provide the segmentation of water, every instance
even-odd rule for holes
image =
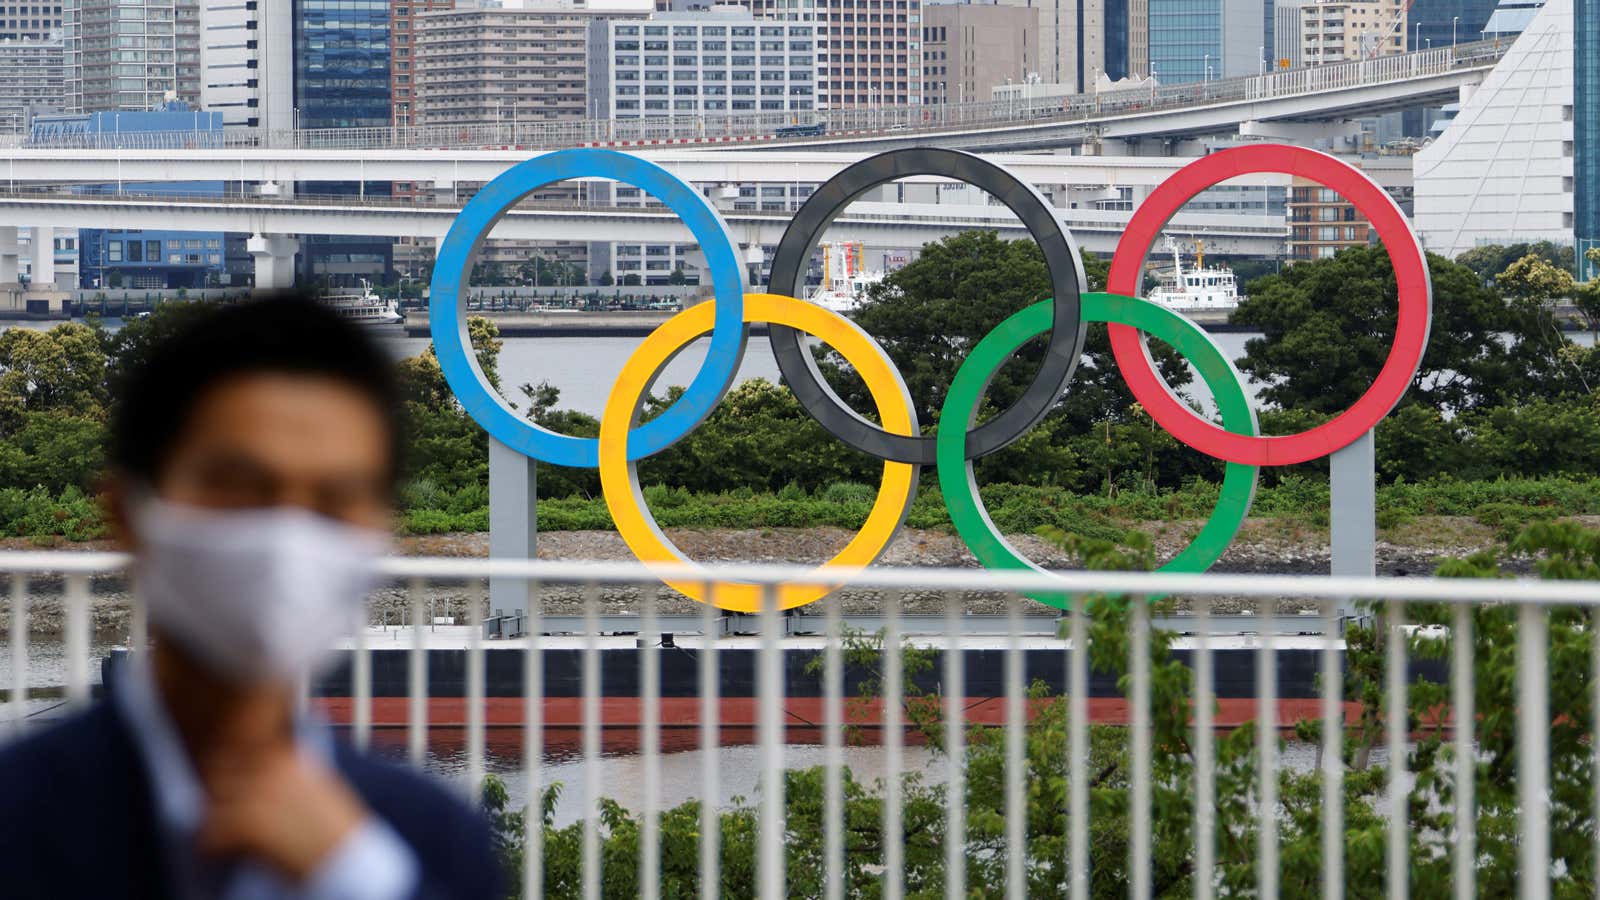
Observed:
[[[501,382],[506,398],[525,410],[527,403],[520,386],[545,381],[562,390],[558,407],[599,417],[617,375],[642,339],[637,337],[507,337],[499,358]],[[656,393],[664,393],[666,386],[687,386],[703,364],[710,338],[705,338],[692,343],[669,362],[657,382]],[[751,336],[735,380],[741,382],[759,377],[777,383],[780,374],[768,338]],[[397,359],[422,354],[429,344],[428,338],[384,337],[383,343]]]
[[[635,337],[506,337],[499,358],[500,380],[507,398],[525,409],[526,401],[520,386],[546,381],[562,391],[558,406],[598,417],[602,412],[612,386],[625,361],[643,339]],[[779,370],[767,337],[751,337],[735,381],[740,382],[759,377],[775,383],[780,381]],[[672,385],[687,386],[703,363],[709,339],[701,339],[687,347],[667,365],[657,383],[656,394]],[[396,335],[383,337],[382,343],[398,359],[421,354],[429,344],[428,339]],[[1259,334],[1243,333],[1220,333],[1212,335],[1230,360],[1243,355],[1245,342]],[[1194,391],[1204,404],[1209,402],[1209,396],[1202,385]]]

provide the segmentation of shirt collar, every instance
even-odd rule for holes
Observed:
[[[157,810],[163,823],[184,832],[197,831],[204,813],[204,792],[193,766],[160,697],[144,652],[132,653],[113,686],[114,700],[133,736],[142,757]]]

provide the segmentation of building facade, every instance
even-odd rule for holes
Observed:
[[[287,131],[295,126],[294,70],[294,9],[289,2],[269,6],[249,0],[212,0],[201,8],[202,55],[201,108],[223,114],[225,129],[261,128]]]
[[[416,44],[415,39],[415,16],[420,13],[443,10],[453,10],[456,6],[456,0],[390,0],[391,107],[393,124],[403,126],[416,124],[415,93]]]
[[[588,57],[588,94],[600,118],[653,118],[675,116],[713,116],[784,113],[793,118],[808,118],[816,106],[816,25],[806,21],[757,21],[746,9],[734,8],[703,12],[662,13],[647,21],[599,19],[590,23]]]
[[[1036,8],[964,4],[929,5],[925,7],[922,34],[925,99],[930,104],[990,101],[995,87],[1009,83],[1024,83],[1040,75],[1040,11]]]
[[[1585,279],[1600,277],[1600,262],[1589,260],[1585,254],[1600,247],[1600,0],[1574,0],[1573,32],[1575,37],[1574,76],[1574,118],[1572,143],[1574,148],[1575,216],[1574,236],[1580,276]]]
[[[924,96],[921,43],[923,0],[749,0],[745,4],[758,18],[816,23],[818,48],[817,95],[819,108],[843,108],[880,105],[901,106],[922,104]]]
[[[1039,14],[1038,39],[1038,82],[1063,86],[1069,94],[1089,91],[1102,75],[1113,81],[1133,76],[1142,78],[1148,71],[1148,0],[994,0],[998,5],[1037,9]]]
[[[62,36],[64,44],[66,112],[74,113],[115,110],[143,111],[156,109],[171,99],[193,106],[200,102],[201,65],[200,0],[62,0]]]
[[[27,130],[34,114],[44,112],[58,112],[65,107],[65,86],[64,45],[60,40],[24,40],[0,40],[0,131],[16,133]]]
[[[293,0],[293,67],[294,127],[302,129],[386,127],[391,123],[389,0]]]
[[[653,11],[653,0],[640,0],[636,3],[617,3],[605,8],[542,6],[536,9],[463,9],[419,14],[415,22],[415,123],[422,125],[482,125],[571,119],[601,116],[598,97],[592,104],[587,88],[588,28],[599,17],[642,19]]]
[[[1292,262],[1331,257],[1347,247],[1366,246],[1374,237],[1369,221],[1353,205],[1337,192],[1309,179],[1294,177],[1289,190],[1288,215],[1290,230],[1287,255]]]
[[[1406,49],[1405,31],[1407,19],[1406,0],[1352,0],[1352,2],[1309,2],[1302,9],[1302,55],[1304,66],[1323,65],[1401,53]]]
[[[1279,69],[1296,68],[1304,66],[1303,45],[1304,0],[1278,0],[1274,8],[1275,50],[1268,58],[1271,67]]]
[[[1417,50],[1449,46],[1453,41],[1461,43],[1479,40],[1497,4],[1497,0],[1413,0],[1408,10],[1408,23],[1405,38],[1408,49]]]
[[[1263,6],[1260,0],[1149,0],[1149,41],[1150,73],[1162,84],[1191,83],[1259,73],[1263,65]]]
[[[1577,218],[1579,206],[1594,195],[1596,184],[1590,180],[1587,190],[1579,190],[1578,154],[1595,152],[1594,142],[1584,142],[1575,95],[1575,0],[1549,0],[1494,69],[1490,71],[1438,137],[1414,155],[1415,225],[1426,249],[1451,258],[1478,245],[1546,240],[1565,245],[1583,234]]]
[[[0,5],[0,41],[44,41],[59,33],[63,20],[62,0],[50,2],[4,0]]]

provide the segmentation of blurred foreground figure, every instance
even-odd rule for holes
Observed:
[[[336,742],[325,726],[296,715],[296,685],[316,672],[331,644],[360,624],[371,564],[386,549],[399,434],[389,360],[360,330],[305,297],[282,297],[209,312],[153,348],[142,368],[127,375],[113,420],[108,507],[120,543],[133,554],[139,594],[147,609],[154,645],[119,673],[106,697],[84,712],[0,751],[0,895],[9,898],[160,898],[237,900],[496,896],[498,875],[485,823],[428,777],[366,757]]]

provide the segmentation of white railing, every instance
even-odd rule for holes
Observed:
[[[946,898],[966,897],[969,884],[1006,894],[1086,897],[1114,872],[1137,898],[1177,893],[1344,896],[1347,876],[1396,898],[1443,861],[1455,897],[1475,897],[1493,853],[1513,859],[1521,897],[1548,897],[1553,876],[1594,889],[1600,809],[1600,698],[1560,688],[1600,670],[1600,630],[1584,625],[1600,605],[1600,582],[1071,572],[1049,574],[880,568],[852,573],[847,587],[794,617],[775,609],[778,586],[817,582],[816,570],[753,566],[668,570],[618,564],[391,558],[383,567],[406,597],[349,647],[350,738],[362,746],[402,732],[410,759],[425,762],[429,746],[429,648],[463,653],[460,711],[434,724],[465,729],[463,786],[474,793],[485,776],[489,707],[521,716],[492,730],[523,739],[518,775],[532,799],[550,785],[549,735],[579,733],[581,800],[571,818],[582,839],[545,846],[545,828],[527,828],[522,875],[525,896],[600,896],[606,834],[598,817],[605,733],[624,725],[637,735],[638,894],[653,898],[664,891],[662,732],[699,735],[698,883],[713,897],[730,849],[718,845],[729,769],[711,751],[738,729],[754,728],[756,791],[751,896],[781,898],[803,880],[825,898],[856,896],[869,878],[873,896],[905,897],[935,865]],[[67,704],[89,700],[92,579],[119,574],[120,556],[89,553],[0,553],[0,573],[10,573],[10,719],[20,726],[28,712],[30,583],[38,582],[41,608],[62,604]],[[798,725],[821,733],[820,839],[786,816],[785,776],[804,750],[788,738]],[[662,575],[690,581],[737,580],[765,586],[760,613],[736,617],[656,589]],[[407,659],[403,722],[374,718],[374,657],[397,651]],[[1514,650],[1515,708],[1475,710],[1474,666]],[[867,781],[845,764],[848,731],[874,731],[883,775],[871,805],[845,786]],[[525,581],[531,605],[522,619],[486,615],[489,578]],[[1475,785],[1502,786],[1515,777],[1514,822],[1501,804],[1479,840]],[[1515,614],[1514,647],[1473,648],[1474,616]],[[511,707],[485,687],[490,657],[509,650],[521,655]],[[1551,770],[1552,731],[1584,727],[1586,764]],[[1169,645],[1187,657],[1187,699],[1173,711],[1172,664],[1150,635],[1159,627],[1182,633]],[[1296,704],[1279,695],[1281,664],[1294,654],[1300,676],[1315,662],[1317,694]],[[667,650],[693,655],[698,692],[664,689]],[[620,677],[638,673],[634,704],[603,704],[602,661]],[[1407,772],[1410,751],[1433,739],[1447,751],[1422,780]],[[1346,737],[1362,737],[1388,756],[1370,768],[1347,764]],[[1433,690],[1412,685],[1430,645],[1450,673]],[[723,703],[718,688],[731,670],[754,675],[746,703]],[[1552,858],[1552,809],[1560,808],[1562,834],[1583,838],[1582,853]],[[581,888],[543,883],[550,853],[581,872]],[[546,678],[555,656],[578,657],[579,692]],[[1239,671],[1240,650],[1253,655],[1253,684],[1216,689],[1219,670]],[[1183,613],[1088,597],[1181,596]],[[1093,810],[1126,811],[1124,831],[1110,836],[1091,831]],[[1313,762],[1288,760],[1288,727],[1306,727]],[[1066,614],[1020,597],[1027,591],[1074,598]],[[847,697],[846,680],[867,665],[877,688]],[[1249,619],[1213,608],[1220,597],[1269,611]],[[1489,731],[1514,726],[1514,750],[1496,758]],[[1112,696],[1096,698],[1092,674],[1124,673]],[[1230,732],[1254,726],[1253,771]],[[1376,771],[1388,789],[1347,796],[1346,781],[1370,784]],[[450,602],[467,625],[439,625],[438,603]],[[1375,821],[1385,834],[1380,879],[1370,837]],[[814,691],[821,710],[803,721],[799,693]],[[1171,805],[1177,795],[1194,825],[1175,830]],[[1184,859],[1178,890],[1157,859]],[[1041,732],[1048,715],[1058,715],[1059,753]],[[137,652],[146,636],[136,609],[128,643]],[[921,727],[939,752],[910,755]],[[1047,781],[1058,762],[1066,782],[1055,800]],[[1304,855],[1320,845],[1316,874],[1307,882]],[[553,709],[557,697],[576,703],[577,721]],[[1361,869],[1346,869],[1347,845],[1363,852]],[[1346,610],[1371,603],[1356,633]],[[912,702],[930,678],[943,696]],[[730,654],[753,657],[753,667],[722,665]],[[946,834],[936,845],[910,826]],[[1028,678],[1062,686],[1041,693]],[[798,652],[821,665],[795,666]],[[1552,657],[1575,669],[1550,671]],[[814,862],[791,872],[789,858]]]
[[[638,119],[595,119],[524,122],[506,120],[468,124],[319,129],[140,132],[0,135],[0,147],[51,149],[159,150],[248,148],[353,150],[376,149],[490,149],[545,150],[596,145],[627,146],[735,141],[808,142],[831,136],[912,133],[928,134],[978,127],[1089,125],[1101,120],[1219,104],[1267,100],[1399,82],[1489,66],[1508,50],[1510,41],[1481,41],[1390,56],[1197,83],[1132,87],[1062,97],[990,100],[926,106],[867,106],[807,113],[779,112]],[[825,126],[825,135],[779,134],[786,126],[818,124]]]

